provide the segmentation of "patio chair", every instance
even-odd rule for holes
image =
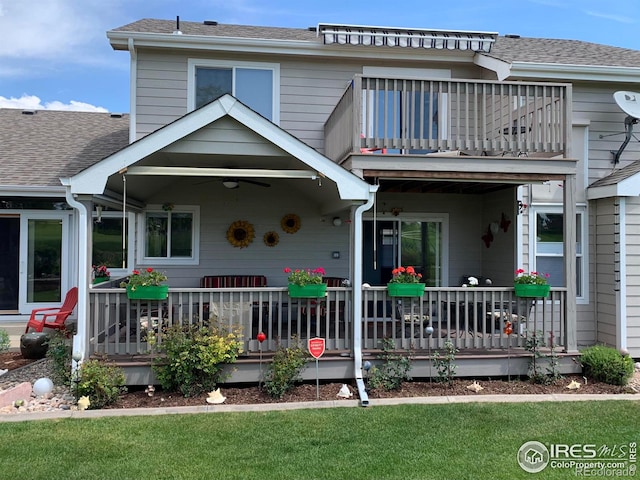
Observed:
[[[72,287],[67,293],[64,302],[60,308],[41,308],[32,310],[30,318],[25,329],[25,333],[29,332],[29,328],[33,328],[37,332],[42,332],[45,327],[50,329],[65,330],[65,322],[71,314],[76,306],[78,301],[78,291],[77,287]]]

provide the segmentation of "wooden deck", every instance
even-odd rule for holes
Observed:
[[[214,319],[230,328],[243,328],[244,353],[234,367],[230,382],[256,382],[260,374],[259,354],[266,363],[279,345],[285,346],[314,337],[323,337],[326,342],[326,352],[320,362],[320,377],[324,379],[348,379],[354,376],[354,351],[351,288],[332,287],[324,299],[291,299],[283,287],[259,288],[195,289],[170,289],[169,297],[162,301],[129,301],[123,289],[92,289],[89,343],[91,354],[105,354],[125,366],[132,384],[144,384],[150,381],[150,348],[146,341],[147,334],[172,325],[203,324]],[[446,341],[451,341],[459,351],[459,374],[465,376],[500,376],[508,374],[507,370],[516,375],[526,374],[528,353],[524,349],[528,335],[534,332],[545,339],[547,345],[553,344],[558,352],[567,351],[566,318],[564,311],[565,289],[554,289],[547,299],[521,299],[514,296],[512,287],[461,288],[427,288],[423,297],[388,297],[385,287],[368,287],[363,290],[362,327],[361,345],[363,358],[375,360],[385,338],[392,339],[398,351],[410,352],[415,359],[413,376],[428,377],[432,354],[442,349]],[[262,330],[268,337],[261,345],[255,338]],[[506,336],[503,325],[511,321],[513,333]],[[571,371],[574,366],[568,359],[564,367]]]

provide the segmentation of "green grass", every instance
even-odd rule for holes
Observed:
[[[517,451],[523,443],[534,439],[543,443],[585,443],[613,446],[640,440],[639,404],[635,400],[554,403],[425,405],[238,413],[50,420],[0,424],[0,456],[2,463],[0,478],[17,479],[305,479],[549,479],[570,477],[567,471],[547,469],[537,474],[529,474],[520,469],[516,460]]]

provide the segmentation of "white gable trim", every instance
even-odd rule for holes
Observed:
[[[109,176],[121,171],[150,155],[227,115],[301,161],[324,177],[336,182],[341,200],[368,200],[372,186],[319,153],[279,127],[250,109],[230,95],[224,95],[215,101],[182,117],[174,122],[146,136],[67,180],[72,194],[103,194]]]

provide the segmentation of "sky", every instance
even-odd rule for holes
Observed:
[[[106,36],[107,31],[144,18],[196,21],[213,20],[223,23],[307,28],[322,23],[343,23],[361,25],[486,31],[530,37],[574,39],[640,50],[640,1],[570,0],[455,0],[451,1],[405,0],[398,2],[375,0],[145,0],[0,0],[0,108],[40,109],[129,112],[129,53],[111,49]]]

